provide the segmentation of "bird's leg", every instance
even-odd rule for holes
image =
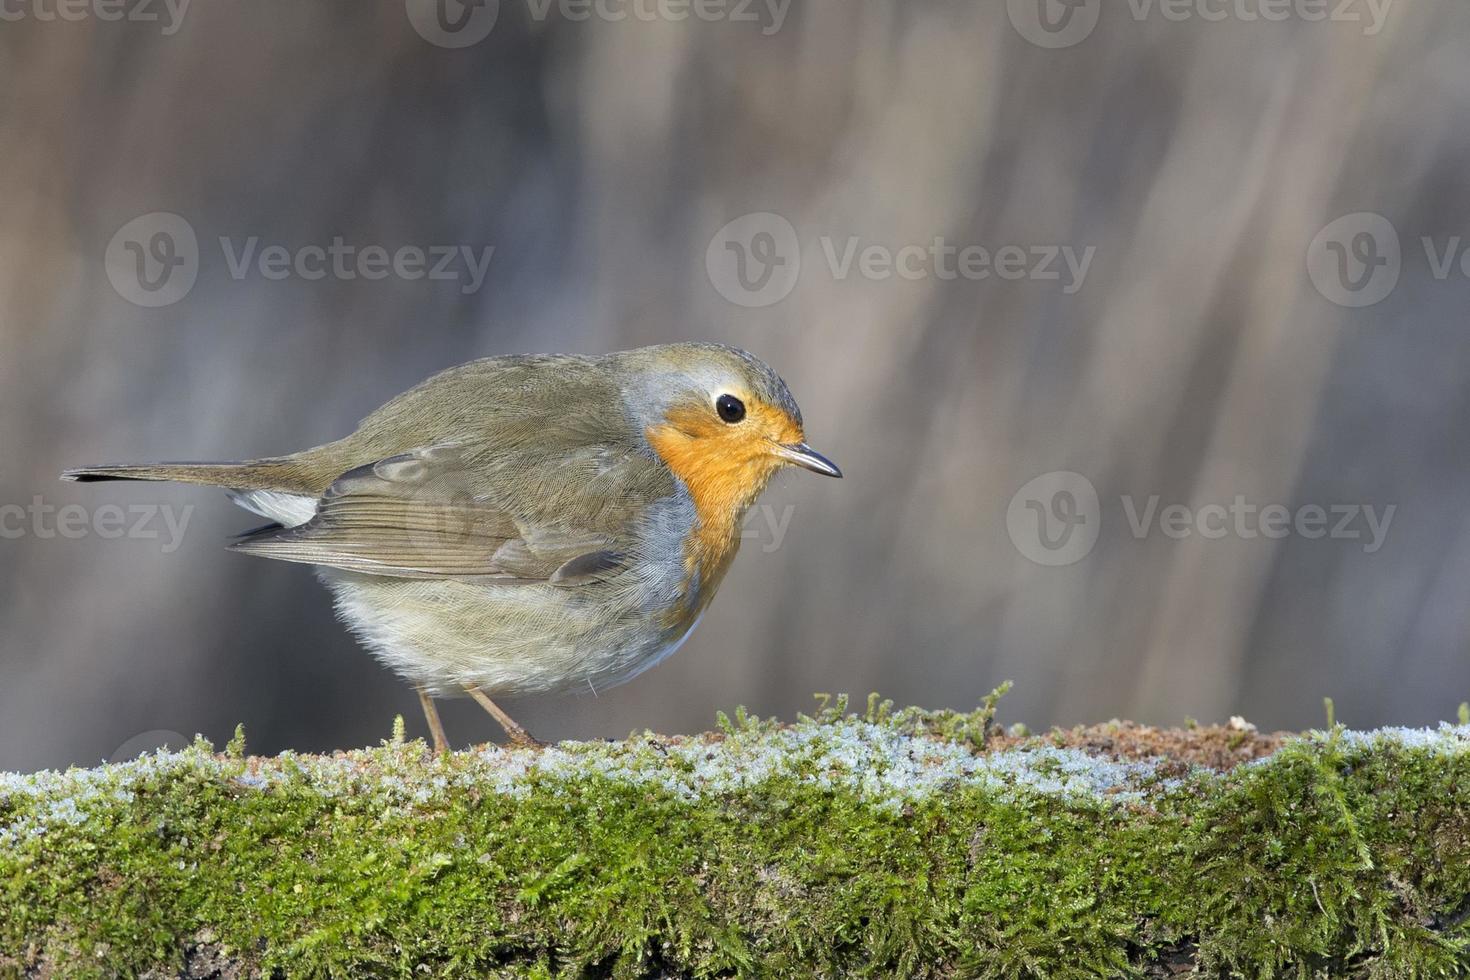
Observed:
[[[543,744],[537,740],[523,727],[516,722],[477,687],[467,684],[463,687],[502,727],[512,744],[521,747],[539,747]]]
[[[439,714],[432,698],[425,689],[419,688],[418,694],[433,742],[435,755],[441,755],[448,754],[451,750]]]

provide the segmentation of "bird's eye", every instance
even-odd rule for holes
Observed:
[[[738,398],[729,394],[723,394],[716,400],[716,409],[721,419],[727,423],[732,424],[740,422],[745,418],[746,410],[744,403]]]

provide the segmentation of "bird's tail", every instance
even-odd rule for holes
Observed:
[[[62,473],[61,479],[75,482],[126,481],[165,481],[242,490],[286,489],[304,481],[299,469],[286,460],[256,460],[254,461],[206,463],[196,462],[166,462],[131,464],[111,464],[70,469]]]

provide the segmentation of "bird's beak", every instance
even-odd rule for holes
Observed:
[[[822,475],[841,479],[842,473],[837,466],[805,443],[806,442],[791,444],[776,444],[775,455],[792,464]]]

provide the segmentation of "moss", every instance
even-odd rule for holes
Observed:
[[[992,740],[993,701],[971,714],[898,710],[875,700],[858,716],[839,698],[791,727],[738,714],[712,735],[678,740],[637,734],[622,742],[568,744],[541,751],[472,750],[435,760],[400,730],[382,747],[327,757],[246,758],[239,735],[222,755],[206,744],[99,769],[0,777],[0,976],[216,975],[313,977],[608,976],[759,976],[1054,977],[1143,976],[1191,966],[1207,976],[1462,976],[1470,974],[1470,730],[1311,733],[1287,740],[1268,757],[1223,772],[1073,748],[1061,734]]]

